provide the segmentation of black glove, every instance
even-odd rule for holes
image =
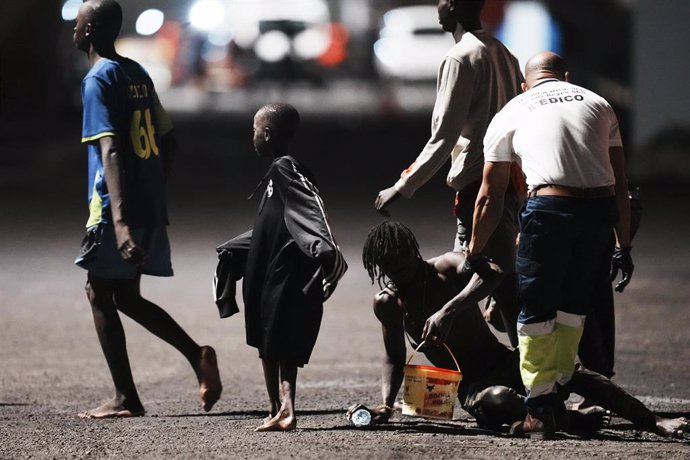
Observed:
[[[486,279],[496,274],[495,270],[489,265],[490,259],[482,254],[477,254],[470,257],[466,258],[462,268],[462,273],[469,275],[476,273],[481,279]]]
[[[616,292],[622,292],[629,283],[634,270],[634,266],[632,258],[630,254],[632,247],[620,248],[616,247],[613,254],[611,262],[610,281],[613,282],[616,278],[620,269],[622,276],[621,281],[616,284],[615,289]]]

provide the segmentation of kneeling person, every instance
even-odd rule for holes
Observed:
[[[408,228],[398,222],[383,222],[370,231],[363,249],[363,261],[372,281],[377,280],[383,289],[374,297],[374,312],[381,323],[385,352],[382,375],[382,405],[373,410],[374,423],[383,423],[392,415],[394,403],[402,383],[406,354],[405,335],[415,348],[421,343],[428,319],[450,304],[457,313],[453,321],[446,321],[450,326],[445,343],[457,358],[464,376],[458,388],[458,398],[463,408],[475,417],[480,427],[492,429],[523,420],[527,412],[524,402],[525,389],[520,378],[518,352],[504,347],[490,331],[477,304],[501,277],[496,266],[487,260],[467,264],[462,253],[450,252],[426,261],[422,259],[416,239]],[[561,397],[566,398],[571,391],[635,423],[639,428],[665,435],[677,435],[689,429],[686,419],[663,419],[655,415],[640,402],[608,379],[586,369],[578,369],[573,378],[562,390]],[[601,415],[588,416],[575,410],[560,415],[561,429],[582,429],[601,419]],[[445,348],[426,347],[423,351],[431,363],[441,368],[455,368]]]

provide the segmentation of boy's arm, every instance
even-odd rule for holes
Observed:
[[[142,263],[145,255],[143,250],[135,244],[132,238],[130,228],[125,219],[126,198],[123,189],[122,160],[116,136],[105,136],[98,139],[101,152],[105,179],[110,198],[112,220],[116,238],[117,247],[124,260],[133,264],[138,264]]]

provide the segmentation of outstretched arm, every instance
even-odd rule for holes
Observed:
[[[436,260],[435,265],[453,263],[457,278],[458,287],[462,286],[469,277],[464,288],[438,311],[429,317],[426,322],[422,334],[422,339],[432,346],[440,346],[446,340],[452,325],[453,319],[461,312],[470,307],[476,308],[479,301],[490,295],[503,279],[503,273],[497,265],[485,259],[478,260],[471,263],[458,253],[452,253]]]
[[[389,216],[387,206],[397,200],[401,195],[409,198],[434,175],[449,159],[454,147],[458,144],[462,131],[467,119],[474,89],[474,74],[470,65],[464,65],[454,59],[445,59],[440,70],[436,101],[433,115],[431,135],[423,149],[412,164],[401,174],[401,178],[392,186],[382,190],[378,194],[374,204],[377,211],[384,216]],[[468,144],[470,140],[464,140]]]

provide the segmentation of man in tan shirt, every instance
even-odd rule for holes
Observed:
[[[440,0],[438,5],[439,21],[443,30],[453,34],[456,44],[448,51],[439,68],[437,83],[437,96],[432,116],[431,136],[414,163],[404,171],[394,185],[379,192],[375,202],[376,210],[388,216],[387,206],[401,196],[409,198],[436,173],[451,157],[451,164],[446,183],[457,191],[455,213],[459,225],[453,250],[463,251],[470,240],[475,199],[481,182],[483,165],[483,139],[487,126],[495,114],[512,98],[521,92],[522,74],[517,60],[504,45],[481,28],[480,16],[484,0]],[[514,270],[515,252],[515,239],[518,233],[517,216],[523,193],[521,187],[510,187],[506,195],[504,215],[484,254],[498,264],[506,275],[505,279],[493,294],[496,300],[512,343],[517,344],[515,327],[518,310]],[[516,183],[521,183],[521,174],[515,174]]]

